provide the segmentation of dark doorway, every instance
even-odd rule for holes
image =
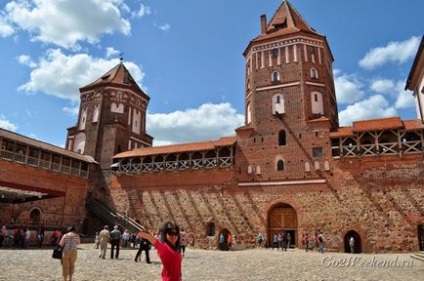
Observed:
[[[30,224],[34,226],[38,226],[40,224],[41,218],[41,213],[39,209],[38,208],[34,208],[36,209],[31,210],[30,215]]]
[[[362,244],[360,235],[356,232],[356,231],[352,230],[348,232],[347,232],[344,238],[344,252],[347,253],[351,253],[351,250],[349,242],[351,237],[354,239],[354,245],[353,247],[354,253],[362,253]]]
[[[419,224],[418,227],[418,235],[419,249],[420,251],[424,251],[424,222],[423,224]]]
[[[228,251],[230,248],[228,242],[228,237],[231,233],[228,229],[224,228],[219,232],[218,239],[218,249],[222,251]],[[223,240],[221,237],[221,236],[223,236]],[[223,241],[222,243],[221,238]]]

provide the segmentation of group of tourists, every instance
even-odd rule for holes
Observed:
[[[0,248],[5,247],[13,247],[17,248],[26,249],[32,244],[40,248],[45,245],[46,235],[46,227],[42,224],[37,227],[30,229],[29,227],[15,224],[15,222],[12,217],[8,225],[2,225],[0,229]],[[61,231],[59,229],[55,229],[52,234],[49,241],[52,246],[56,246],[59,241],[61,235]]]
[[[219,235],[219,242],[218,249],[222,251],[227,251],[233,249],[231,248],[235,248],[236,241],[236,237],[234,234],[234,236],[230,233],[227,234],[221,233]]]
[[[178,226],[172,222],[166,222],[157,234],[151,234],[145,231],[141,231],[134,235],[125,230],[122,232],[116,224],[110,232],[109,227],[107,224],[100,232],[96,233],[95,244],[96,249],[100,248],[99,258],[105,259],[108,246],[110,243],[110,259],[119,259],[120,246],[127,247],[135,247],[138,245],[139,247],[134,259],[135,263],[141,261],[142,252],[145,251],[145,260],[149,265],[151,262],[149,252],[153,246],[155,248],[162,263],[162,280],[181,280],[182,276],[181,269],[181,263],[185,253],[187,239],[184,229],[180,230]]]
[[[302,247],[307,251],[312,250],[316,248],[318,252],[323,253],[324,253],[325,244],[324,241],[324,236],[322,232],[323,231],[318,230],[314,232],[314,236],[310,237],[309,233],[304,233],[301,238]]]
[[[258,233],[256,240],[258,248],[267,247],[271,247],[273,251],[276,247],[278,251],[280,248],[285,251],[292,246],[294,246],[293,242],[293,238],[292,234],[288,231],[283,231],[280,233],[274,233],[272,236],[272,240],[270,244],[267,243],[267,241],[262,233]],[[301,239],[301,244],[303,248],[307,251],[315,249],[319,252],[324,253],[325,247],[325,240],[322,231],[316,230],[312,238],[308,233],[302,234]],[[353,246],[354,241],[351,238],[351,242]]]
[[[290,247],[292,240],[291,234],[287,231],[283,231],[282,233],[274,233],[273,238],[272,249],[273,251],[276,247],[278,251],[280,248],[285,251]]]

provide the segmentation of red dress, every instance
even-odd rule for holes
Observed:
[[[177,251],[171,248],[168,244],[160,242],[159,240],[156,240],[155,247],[160,258],[162,263],[162,270],[161,274],[162,278],[162,281],[182,281],[182,272],[181,268],[182,260],[182,255]]]

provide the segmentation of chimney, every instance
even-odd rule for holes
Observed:
[[[261,15],[261,34],[266,34],[266,23],[267,25],[266,15]]]

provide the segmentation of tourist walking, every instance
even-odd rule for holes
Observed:
[[[162,281],[182,281],[182,270],[181,266],[182,262],[182,256],[179,250],[179,232],[180,234],[179,228],[177,225],[171,222],[166,222],[162,228],[161,231],[163,241],[160,241],[153,236],[149,233],[145,232],[141,232],[140,235],[143,238],[149,240],[154,246],[162,263],[162,269],[161,273]]]
[[[73,275],[75,271],[75,263],[77,259],[77,247],[80,243],[80,238],[76,231],[75,225],[71,225],[73,226],[68,227],[65,236],[64,234],[59,244],[63,248],[62,267],[62,273],[64,281],[71,281]]]
[[[44,225],[40,225],[38,229],[38,237],[37,235],[38,241],[38,247],[40,248],[42,247],[45,236],[45,229]]]
[[[320,231],[318,235],[318,251],[322,253],[324,253],[324,237],[321,231]]]
[[[0,230],[0,249],[3,245],[3,243],[6,239],[8,233],[5,225],[4,224]]]
[[[151,264],[149,252],[151,247],[151,243],[146,239],[142,238],[142,236],[140,232],[137,236],[138,243],[139,245],[139,249],[135,257],[135,262],[141,261],[141,255],[144,250],[145,252],[146,263]]]
[[[130,238],[130,234],[128,230],[129,229],[125,229],[123,234],[122,235],[123,247],[127,248],[129,244]]]
[[[258,233],[257,238],[258,247],[262,247],[262,244],[264,240],[263,234],[262,233]]]
[[[99,249],[100,240],[99,236],[99,232],[96,232],[95,234],[94,245],[94,249]]]
[[[111,240],[110,239],[111,247],[111,254],[110,256],[112,260],[115,256],[115,260],[119,258],[119,254],[121,238],[121,231],[119,230],[117,225],[115,225],[113,230],[110,232],[110,236]]]
[[[181,253],[183,256],[183,257],[185,256],[185,252],[187,243],[187,239],[185,230],[182,228],[180,232],[180,245]]]
[[[107,246],[110,241],[110,237],[109,226],[107,225],[105,225],[103,230],[99,232],[99,239],[100,251],[99,258],[105,259],[107,248]]]
[[[287,251],[287,248],[290,249],[291,239],[291,234],[288,232],[286,232],[286,238],[287,242],[286,249]]]
[[[276,247],[278,251],[279,249],[279,235],[276,233],[274,233],[273,238],[272,250],[274,250],[275,246]]]
[[[309,248],[309,235],[307,232],[305,235],[304,233],[303,242],[303,243],[305,247],[305,251],[308,252]]]

